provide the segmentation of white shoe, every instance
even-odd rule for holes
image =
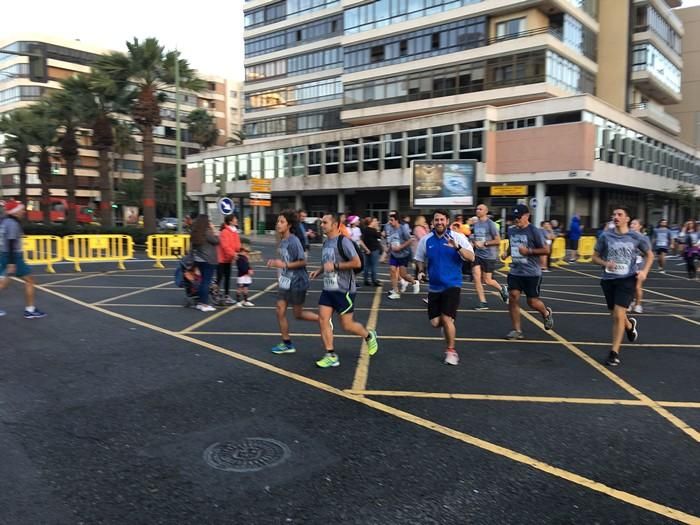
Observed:
[[[197,304],[196,308],[201,311],[206,312],[216,311],[216,309],[212,306],[208,304],[200,303],[198,304]]]
[[[243,307],[252,307],[256,305],[250,301],[246,300],[241,303]]]
[[[401,295],[397,292],[393,290],[389,293],[388,298],[391,300],[395,300],[400,299]]]
[[[407,288],[409,283],[403,279],[400,279],[400,292],[403,293],[405,292]]]
[[[634,313],[643,313],[643,309],[642,305],[638,304],[636,305],[635,305],[633,309]]]
[[[450,350],[445,352],[445,356],[444,363],[447,364],[455,366],[459,364],[459,357],[456,351],[454,350]]]
[[[416,294],[420,293],[420,282],[417,280],[415,280],[413,284],[413,293]]]
[[[664,269],[660,269],[659,272],[660,274],[664,274],[666,273]]]
[[[630,304],[627,309],[627,312],[632,312],[634,307],[636,306],[634,302]]]

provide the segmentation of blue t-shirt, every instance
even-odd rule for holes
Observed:
[[[639,253],[644,254],[651,249],[649,240],[643,235],[637,232],[629,231],[621,235],[615,230],[604,232],[598,239],[595,247],[595,251],[604,261],[614,261],[616,266],[612,269],[604,268],[602,274],[602,279],[606,280],[615,279],[621,279],[633,276],[639,271],[639,265],[636,258]]]
[[[442,237],[438,236],[434,231],[421,238],[416,251],[415,260],[427,264],[429,279],[429,292],[441,292],[449,288],[462,288],[462,266],[463,260],[458,252],[447,244],[448,236],[452,237],[459,246],[473,252],[471,244],[463,234],[446,230]]]
[[[398,259],[410,257],[411,253],[411,247],[409,245],[399,251],[395,251],[391,248],[403,244],[411,238],[410,230],[408,224],[402,223],[397,227],[393,227],[389,224],[385,225],[385,232],[387,241],[389,248],[389,252],[394,258]]]
[[[281,270],[279,279],[280,289],[307,290],[309,287],[309,279],[306,265],[300,268]],[[304,249],[300,241],[295,235],[291,234],[286,239],[282,239],[280,243],[279,250],[280,257],[283,262],[288,263],[294,262],[306,259]]]
[[[13,217],[6,217],[0,221],[0,253],[9,253],[11,250],[11,240],[13,247],[13,252],[20,253],[23,251],[23,245],[22,241],[23,233],[22,227],[19,221]]]
[[[340,263],[347,261],[340,256],[338,249],[338,242],[342,242],[343,251],[348,261],[359,255],[356,250],[351,240],[341,234],[336,237],[326,239],[323,244],[321,260],[323,265],[328,262],[335,263]],[[323,274],[323,289],[327,291],[336,291],[356,293],[356,284],[353,269],[335,271]]]
[[[657,227],[653,233],[653,244],[655,248],[659,248],[668,249],[672,243],[672,239],[671,232],[668,228],[664,227]]]
[[[485,221],[478,220],[472,227],[472,237],[475,242],[493,241],[499,234],[498,228],[495,222],[489,219]],[[482,248],[475,247],[475,253],[480,259],[489,260],[494,260],[498,259],[498,245],[490,245],[490,246]]]
[[[530,224],[525,228],[520,228],[516,226],[509,227],[508,232],[509,247],[512,260],[510,272],[513,276],[534,277],[541,275],[540,255],[522,255],[519,251],[519,246],[524,246],[532,249],[545,247],[546,243],[542,230]]]

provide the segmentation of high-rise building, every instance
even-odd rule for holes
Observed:
[[[0,114],[34,103],[52,91],[60,88],[58,81],[75,74],[89,72],[91,64],[107,50],[78,41],[40,35],[24,35],[9,39],[0,39]],[[205,76],[206,89],[199,93],[182,91],[180,101],[183,156],[199,152],[199,145],[191,141],[185,122],[188,113],[197,108],[204,108],[214,117],[219,133],[218,145],[222,146],[241,126],[241,84],[219,77]],[[175,88],[164,91],[166,101],[161,104],[161,124],[154,129],[154,159],[156,171],[173,169],[176,161],[175,129]],[[77,186],[76,196],[79,205],[93,205],[100,197],[98,175],[98,152],[91,147],[89,134],[81,134],[79,138],[81,147],[76,166]],[[116,189],[120,181],[142,178],[141,138],[137,127],[131,126],[135,147],[130,151],[114,153],[112,166]],[[33,46],[42,46],[46,51],[47,61],[46,82],[39,82],[30,76],[30,65],[28,56],[2,54],[3,50],[19,52],[31,51]],[[1,162],[2,154],[0,145],[0,188],[4,198],[19,196],[18,166],[11,162]],[[65,197],[65,167],[60,156],[54,156],[51,196]],[[40,192],[36,165],[30,165],[28,172],[28,207],[38,209]],[[125,122],[130,123],[129,117],[120,116]]]
[[[251,178],[272,178],[273,212],[286,206],[305,207],[312,213],[334,210],[384,215],[390,208],[419,214],[410,203],[411,160],[477,160],[478,199],[501,209],[517,199],[496,196],[493,187],[507,184],[527,187],[521,197],[534,204],[538,221],[546,216],[566,221],[577,213],[588,227],[599,226],[614,205],[627,205],[644,220],[682,216],[674,194],[681,183],[700,189],[700,163],[696,148],[679,140],[680,124],[664,107],[681,101],[681,54],[682,24],[672,9],[681,3],[676,0],[422,0],[357,2],[353,0],[252,0],[245,5],[245,145],[188,157],[188,193],[205,201],[212,198],[221,178],[228,194],[241,198],[244,208]]]

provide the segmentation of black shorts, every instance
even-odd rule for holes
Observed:
[[[306,297],[307,291],[306,289],[289,289],[287,290],[279,290],[277,295],[278,301],[284,301],[291,305],[303,305],[305,301]]]
[[[567,239],[568,243],[568,249],[575,251],[578,251],[579,239]]]
[[[529,298],[538,298],[540,294],[541,276],[518,276],[509,273],[507,279],[507,283],[509,290],[518,290],[525,294]]]
[[[664,247],[658,247],[654,250],[657,255],[661,253],[668,253],[668,248]]]
[[[332,291],[322,290],[319,300],[319,305],[331,307],[334,311],[340,315],[352,313],[354,310],[355,293],[352,293],[340,291]]]
[[[496,271],[498,262],[496,259],[484,259],[480,257],[476,257],[474,264],[475,266],[479,266],[483,273],[493,273]]]
[[[601,284],[605,297],[608,309],[612,310],[617,306],[628,308],[635,296],[637,279],[636,275],[618,279],[605,279],[601,280]]]
[[[441,315],[445,315],[455,319],[460,302],[460,296],[461,288],[453,287],[440,292],[428,292],[428,311],[429,319],[433,319]]]

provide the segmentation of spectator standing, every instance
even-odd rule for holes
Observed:
[[[581,237],[582,233],[582,229],[581,225],[580,218],[576,213],[572,218],[569,226],[568,235],[569,248],[570,252],[570,257],[568,262],[575,262],[578,258],[578,249],[579,241]]]
[[[209,304],[209,288],[216,268],[218,264],[217,246],[220,242],[213,225],[207,214],[199,214],[192,224],[191,243],[192,251],[195,263],[200,272],[201,278],[198,295],[199,299],[197,306],[198,310],[206,312],[214,311],[216,309]]]
[[[377,278],[377,269],[380,256],[382,251],[381,242],[381,233],[379,230],[379,224],[377,218],[372,217],[368,217],[364,219],[361,229],[361,236],[362,242],[369,253],[366,253],[364,269],[364,284],[367,286],[371,285],[375,286],[381,286],[380,282]]]
[[[232,263],[236,258],[237,254],[241,247],[240,238],[237,228],[237,216],[230,215],[225,217],[220,229],[219,242],[217,249],[218,264],[217,271],[217,283],[221,294],[223,289],[223,303],[226,305],[232,305],[236,302],[230,297],[230,287]]]

